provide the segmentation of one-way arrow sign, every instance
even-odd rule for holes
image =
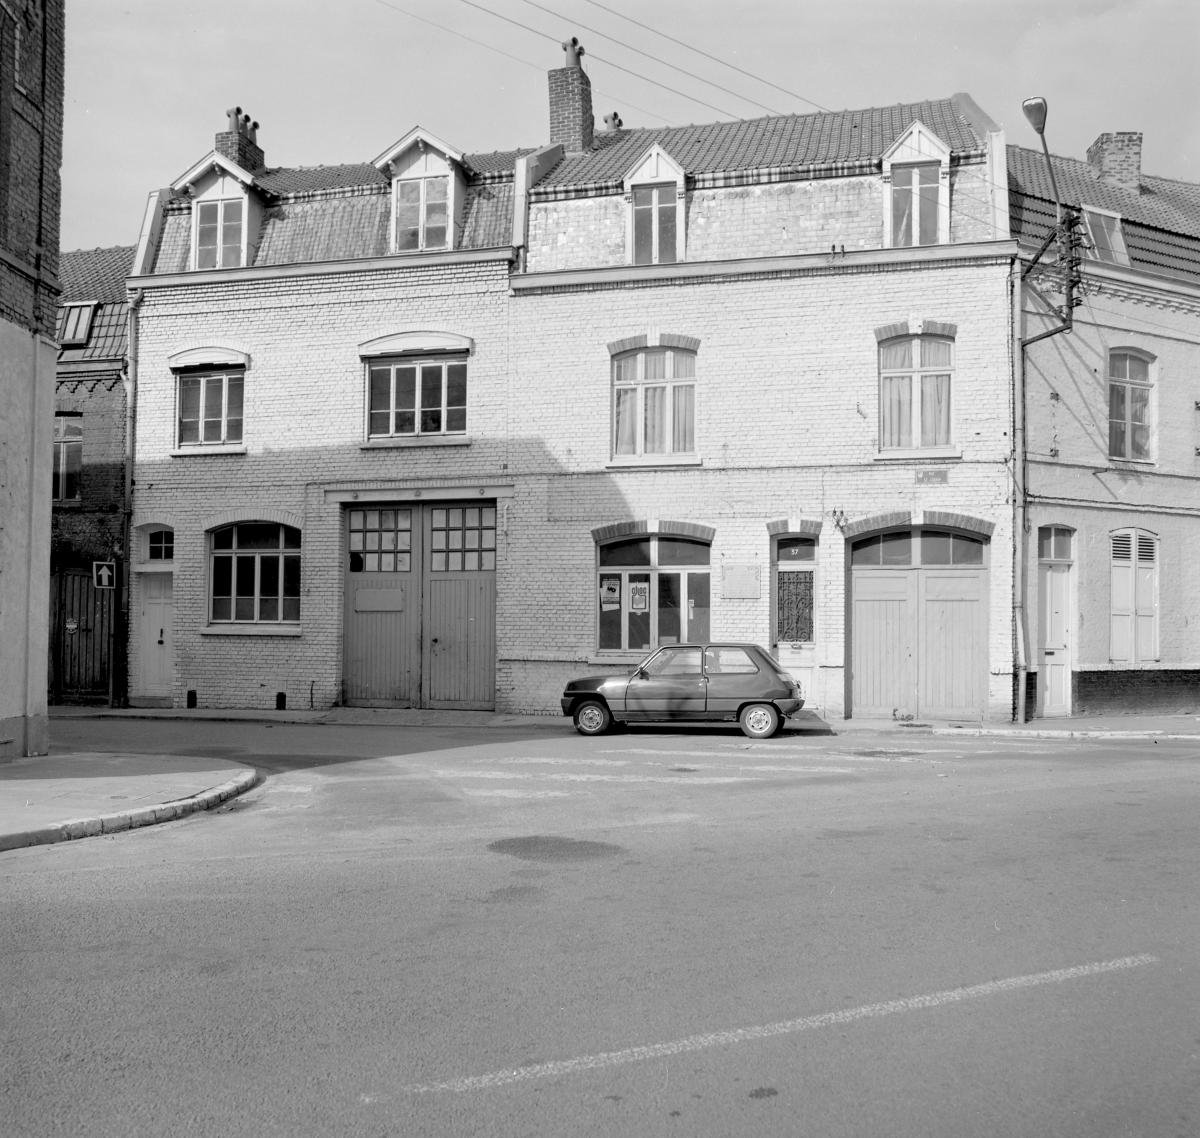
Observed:
[[[93,584],[96,589],[115,589],[116,573],[115,562],[105,562],[95,561],[93,565]]]

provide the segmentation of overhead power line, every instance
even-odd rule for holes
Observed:
[[[830,109],[814,101],[780,86],[760,76],[741,68],[703,50],[692,46],[666,33],[657,30],[635,19],[617,11],[595,0],[587,0],[588,3],[622,19],[626,20],[645,30],[657,35],[721,65],[729,68],[822,111],[828,112]]]
[[[533,0],[522,0],[528,5],[580,28],[585,31],[602,37],[626,49],[696,80],[708,86],[713,87],[740,100],[751,104],[774,115],[781,114],[778,110],[700,76],[691,71],[671,63],[599,30],[583,24],[576,20],[569,20],[560,13]]]
[[[589,52],[592,59],[630,75],[640,80],[661,88],[697,104],[704,106],[723,116],[736,119],[738,115],[655,80]],[[464,4],[539,36],[557,43],[561,42],[555,37],[487,8],[473,0],[459,0]]]

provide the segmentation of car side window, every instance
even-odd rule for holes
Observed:
[[[666,675],[699,674],[701,670],[701,649],[694,647],[673,649],[667,648],[660,651],[644,669],[648,675]]]
[[[744,649],[736,647],[711,647],[706,650],[705,657],[706,668],[709,673],[728,674],[753,674],[758,671],[758,667],[750,655]]]

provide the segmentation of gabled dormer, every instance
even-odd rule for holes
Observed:
[[[882,156],[883,192],[883,247],[910,247],[948,243],[950,235],[950,147],[917,119]]]
[[[458,247],[465,188],[462,154],[418,126],[373,161],[374,166],[391,178],[391,202],[389,232],[389,250],[394,253],[415,253],[447,250]]]
[[[230,130],[217,135],[215,149],[181,176],[170,188],[176,193],[186,196],[192,202],[189,267],[194,270],[238,268],[252,263],[264,209],[261,199],[254,189],[254,175],[264,169],[263,154],[257,143],[257,125],[237,107],[229,110]]]
[[[628,206],[626,218],[626,243],[627,263],[636,265],[667,264],[685,260],[686,244],[686,215],[685,170],[656,142],[629,170],[622,181]]]

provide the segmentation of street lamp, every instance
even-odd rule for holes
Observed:
[[[1040,139],[1056,207],[1056,224],[1062,225],[1062,208],[1054,172],[1044,134],[1047,114],[1047,101],[1041,97],[1033,97],[1023,101],[1022,108],[1026,118]]]

